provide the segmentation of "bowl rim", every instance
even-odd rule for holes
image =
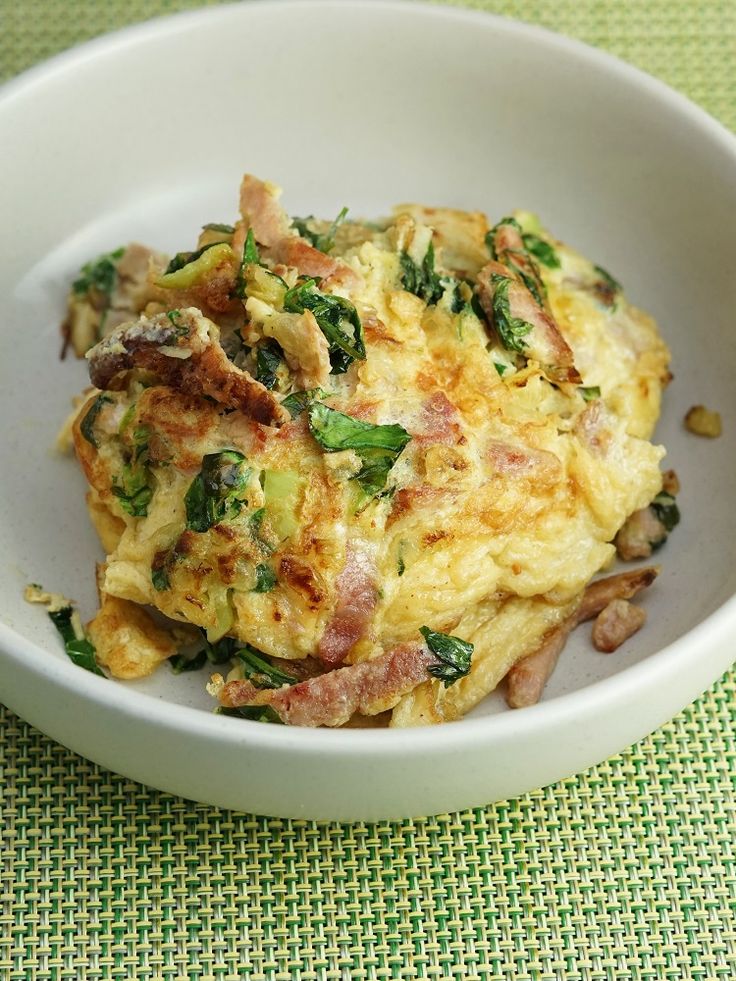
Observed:
[[[221,742],[247,743],[257,748],[328,757],[387,756],[399,750],[408,756],[422,754],[434,748],[451,753],[473,739],[534,737],[551,730],[563,720],[590,718],[611,703],[624,705],[637,690],[665,680],[696,658],[704,645],[711,646],[728,638],[736,621],[736,595],[732,595],[699,623],[670,644],[609,677],[517,712],[510,711],[477,718],[464,718],[448,724],[404,729],[318,729],[264,725],[248,720],[235,720],[193,707],[171,702],[84,671],[0,622],[0,655],[9,658],[44,682],[91,701],[117,715],[149,720],[172,731]],[[513,37],[528,37],[597,71],[617,77],[630,86],[646,90],[729,154],[736,168],[736,135],[687,97],[651,75],[609,53],[537,25],[473,9],[404,0],[245,0],[235,3],[161,15],[83,42],[23,71],[0,86],[0,129],[3,110],[17,97],[22,97],[57,77],[114,52],[178,31],[190,31],[201,22],[256,17],[266,7],[318,12],[359,10],[379,17],[412,10],[416,16],[474,23],[480,28]]]

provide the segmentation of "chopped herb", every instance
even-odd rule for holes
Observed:
[[[99,394],[85,415],[80,425],[80,431],[85,440],[90,443],[93,447],[97,448],[98,444],[94,432],[94,426],[98,415],[104,405],[112,402],[112,400],[107,394]]]
[[[412,437],[398,424],[376,425],[352,418],[319,402],[313,402],[308,409],[308,420],[311,433],[325,451],[334,452],[352,449],[360,456],[363,466],[354,479],[358,482],[367,496],[371,497],[384,488],[389,472]]]
[[[309,390],[294,392],[282,400],[282,406],[288,410],[292,418],[298,417],[313,401],[327,397],[329,393],[320,388],[314,388]]]
[[[151,434],[146,426],[140,426],[133,431],[133,448],[129,455],[128,461],[124,464],[120,484],[115,479],[111,488],[112,492],[118,499],[124,511],[134,517],[147,517],[149,503],[153,495],[150,470],[148,466],[148,442]]]
[[[164,591],[170,589],[170,579],[166,568],[163,566],[151,570],[151,580],[154,587],[157,591]]]
[[[73,282],[72,289],[76,294],[81,295],[94,290],[109,298],[115,286],[117,275],[117,263],[124,253],[124,248],[120,247],[110,253],[102,254],[84,265],[80,271],[79,277]]]
[[[538,305],[544,307],[546,300],[546,289],[541,277],[533,255],[521,249],[506,248],[499,251],[496,247],[496,234],[501,226],[511,226],[518,232],[523,248],[523,236],[520,224],[512,217],[506,217],[496,224],[487,234],[485,240],[491,257],[507,266],[526,287]]]
[[[308,222],[313,220],[314,216],[310,215],[305,218],[292,217],[292,223],[297,230],[300,236],[308,240],[313,247],[324,253],[329,253],[334,246],[336,231],[345,219],[348,213],[348,207],[343,207],[329,227],[327,233],[318,233],[309,228]]]
[[[585,402],[588,402],[601,397],[601,390],[600,386],[582,386],[577,388]]]
[[[255,585],[252,591],[258,593],[266,593],[272,591],[277,584],[277,578],[273,570],[269,565],[263,563],[257,565],[255,570],[256,576],[256,580]]]
[[[147,486],[141,488],[135,491],[128,491],[125,487],[117,484],[113,484],[111,490],[114,495],[118,499],[123,510],[131,516],[136,517],[147,517],[148,507],[152,498],[152,489]]]
[[[297,678],[280,670],[272,665],[265,655],[247,644],[236,650],[235,655],[242,664],[244,676],[257,687],[263,689],[273,689],[296,683]]]
[[[397,567],[397,574],[399,578],[404,574],[406,567],[404,556],[404,547],[406,543],[404,541],[400,541],[398,546]]]
[[[494,366],[499,376],[502,377],[509,367],[508,365],[497,362],[494,361]]]
[[[512,317],[510,311],[510,303],[508,293],[511,281],[509,278],[492,272],[491,279],[494,290],[492,305],[494,326],[503,345],[506,350],[524,353],[526,344],[523,338],[533,330],[533,325],[521,319]]]
[[[188,656],[181,654],[177,654],[168,659],[174,673],[179,674],[193,671],[201,669],[207,661],[207,654],[205,649],[201,649],[192,656]]]
[[[436,304],[442,297],[446,285],[441,277],[435,271],[435,256],[433,243],[430,243],[420,266],[419,267],[405,250],[400,253],[400,263],[402,274],[401,282],[404,289],[419,297],[428,305]]]
[[[205,231],[213,231],[220,232],[224,234],[233,234],[235,230],[233,226],[225,223],[207,223],[201,227]]]
[[[532,233],[523,233],[522,237],[524,246],[529,253],[535,257],[537,261],[549,268],[560,268],[561,263],[558,255],[554,247],[548,242],[537,235]]]
[[[244,244],[243,251],[237,274],[235,290],[235,295],[243,300],[246,295],[246,291],[245,272],[246,266],[260,263],[260,255],[252,227],[248,229]]]
[[[134,492],[126,490],[125,486],[121,486],[117,484],[113,484],[111,488],[112,493],[117,497],[123,510],[130,515],[134,517],[147,517],[148,507],[152,498],[153,491],[150,487],[145,486]]]
[[[600,303],[607,307],[611,308],[615,307],[617,296],[622,290],[621,284],[604,269],[594,264],[593,268],[598,277],[597,281],[594,282],[592,289]]]
[[[450,291],[450,312],[454,314],[459,314],[470,310],[470,304],[464,300],[461,290],[461,283],[452,277],[442,277],[441,282],[444,288]]]
[[[360,454],[363,464],[355,479],[363,490],[363,498],[360,503],[375,496],[383,497],[392,495],[395,488],[384,490],[390,472],[398,455],[390,453],[384,450],[364,450]]]
[[[256,379],[264,385],[267,389],[271,390],[276,386],[278,378],[278,371],[284,362],[280,345],[275,340],[266,340],[258,346],[256,354]]]
[[[203,458],[201,471],[194,479],[185,496],[185,503],[187,519],[187,528],[196,532],[204,532],[216,524],[239,513],[244,503],[240,496],[248,482],[251,472],[243,455],[235,450],[227,450],[217,453],[208,454]]]
[[[254,535],[258,535],[260,531],[264,517],[265,519],[266,511],[265,507],[261,507],[252,513],[249,519],[249,524]]]
[[[254,540],[263,550],[267,554],[272,554],[275,547],[271,541],[263,535],[263,523],[266,516],[266,508],[262,507],[253,511],[248,520],[248,524],[250,532]]]
[[[243,264],[260,264],[260,255],[253,229],[251,226],[248,230],[244,244],[243,253]]]
[[[331,373],[336,374],[343,373],[356,360],[363,360],[366,355],[361,321],[353,304],[339,296],[323,293],[316,288],[316,280],[308,279],[287,290],[284,299],[284,310],[288,312],[303,313],[306,308],[312,312],[329,345]]]
[[[102,254],[84,265],[80,271],[80,275],[72,284],[73,292],[78,295],[88,295],[93,300],[96,293],[101,303],[101,317],[98,329],[98,337],[101,332],[105,321],[117,280],[117,263],[124,253],[124,247],[120,247],[110,253]]]
[[[189,332],[189,327],[179,322],[179,318],[181,317],[181,310],[177,309],[172,309],[167,312],[166,315],[176,330],[177,336],[187,336]]]
[[[485,243],[491,257],[494,261],[501,261],[499,254],[496,248],[495,237],[499,228],[505,225],[512,225],[521,235],[521,227],[517,221],[512,216],[507,216],[495,224],[485,235]]]
[[[51,619],[62,638],[67,654],[74,664],[100,676],[106,677],[98,665],[95,656],[95,646],[83,636],[78,636],[72,619],[73,615],[73,610],[71,606],[67,606],[55,611],[48,611]]]
[[[658,494],[653,500],[650,506],[655,515],[665,528],[669,534],[680,521],[680,512],[673,495],[663,491]]]
[[[622,288],[621,284],[603,268],[595,264],[593,267],[595,271],[610,289],[615,292],[620,292]]]
[[[474,646],[473,644],[453,636],[431,630],[424,625],[420,631],[431,652],[437,657],[438,662],[428,668],[430,674],[443,681],[446,688],[450,686],[469,673]]]
[[[213,664],[220,664],[232,659],[241,645],[241,642],[231,637],[226,636],[215,642],[209,642],[205,635],[204,646],[204,651],[208,661]]]
[[[283,721],[276,711],[270,706],[256,706],[243,706],[235,708],[225,707],[221,707],[216,710],[218,714],[242,718],[253,721],[279,724],[283,724]]]
[[[132,402],[128,407],[122,417],[118,427],[118,435],[123,435],[129,425],[134,417],[136,409],[136,403]]]

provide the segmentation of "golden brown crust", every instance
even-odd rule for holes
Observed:
[[[264,425],[278,425],[290,418],[273,394],[247,372],[236,367],[227,357],[219,342],[219,328],[192,308],[140,320],[120,327],[89,353],[91,383],[101,389],[119,389],[124,383],[124,374],[135,368],[151,372],[163,383],[190,395],[207,395],[224,406],[242,411]]]
[[[151,674],[160,663],[176,653],[177,645],[170,634],[158,627],[147,612],[136,604],[103,593],[100,611],[87,626],[87,632],[96,649],[97,659],[114,677],[127,680],[144,677]]]

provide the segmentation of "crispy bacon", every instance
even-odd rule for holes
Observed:
[[[588,585],[583,593],[577,610],[546,634],[538,650],[516,663],[507,674],[507,688],[506,699],[509,706],[513,708],[527,707],[539,701],[545,686],[554,669],[571,631],[581,623],[596,616],[614,600],[631,598],[654,581],[659,571],[657,567],[648,567],[600,579]]]
[[[322,661],[331,667],[341,664],[356,642],[364,636],[370,623],[377,599],[374,566],[366,553],[352,545],[348,545],[344,567],[336,582],[338,598],[334,614],[326,626],[318,646],[317,654]]]
[[[433,661],[433,656],[423,644],[405,643],[371,660],[337,669],[290,686],[274,690],[258,690],[249,681],[232,681],[224,685],[219,695],[221,703],[227,707],[269,705],[286,724],[311,727],[324,726],[332,727],[344,725],[356,713],[371,716],[394,707],[400,698],[428,678],[427,668]]]
[[[152,371],[164,383],[187,394],[208,396],[224,406],[240,410],[264,425],[278,425],[288,420],[289,414],[280,405],[274,395],[248,373],[236,367],[227,357],[219,342],[219,328],[193,307],[166,314],[160,314],[120,326],[88,352],[90,379],[98,389],[112,389],[120,386],[120,374],[137,367]]]
[[[525,284],[517,278],[512,268],[492,260],[480,270],[477,279],[477,292],[482,307],[490,323],[494,325],[494,301],[495,289],[492,277],[498,275],[510,280],[508,291],[510,315],[531,325],[531,330],[524,336],[525,354],[539,362],[553,381],[580,384],[581,378],[574,364],[573,353],[561,333],[551,314],[538,304]]]

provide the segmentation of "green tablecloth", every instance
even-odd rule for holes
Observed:
[[[442,817],[391,824],[320,825],[229,813],[152,791],[87,763],[1,709],[2,749],[0,756],[0,978],[4,981],[35,979],[247,979],[251,981],[350,981],[360,979],[479,979],[629,981],[736,978],[736,673],[731,673],[693,706],[631,750],[574,779],[503,804]],[[730,127],[736,129],[736,0],[530,0],[524,3],[490,0],[467,5],[523,18],[609,49],[687,93]],[[0,77],[5,78],[73,43],[147,16],[202,5],[194,0],[127,1],[0,0]]]

